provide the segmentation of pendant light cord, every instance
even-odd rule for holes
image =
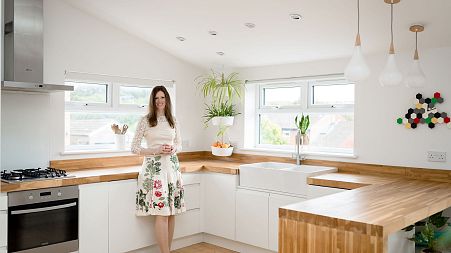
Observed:
[[[416,30],[415,34],[416,38],[416,43],[415,48],[417,51],[418,45],[418,33]]]
[[[359,27],[360,29],[360,7],[359,2],[361,1],[357,0],[357,11],[358,17],[357,30],[358,32],[356,33],[360,34]]]
[[[393,4],[394,3],[390,4],[391,8],[391,42],[393,45]]]

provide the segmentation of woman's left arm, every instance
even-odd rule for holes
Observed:
[[[180,132],[180,128],[177,120],[174,120],[175,136],[173,148],[174,148],[172,152],[173,154],[182,150],[182,142]]]

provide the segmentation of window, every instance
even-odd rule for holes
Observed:
[[[256,83],[257,101],[257,108],[255,112],[255,147],[259,148],[285,150],[293,151],[295,146],[295,138],[297,131],[294,120],[297,115],[306,114],[310,115],[310,125],[309,130],[310,144],[303,147],[303,152],[337,153],[352,154],[354,146],[354,84],[347,82],[343,76],[301,78],[290,82],[273,80],[269,83]]]
[[[115,149],[115,137],[111,128],[111,124],[117,124],[121,127],[126,123],[129,127],[125,136],[127,150],[129,148],[137,125],[140,118],[148,112],[148,104],[151,91],[153,87],[160,84],[147,85],[143,84],[135,84],[117,83],[110,81],[86,81],[70,80],[65,83],[74,86],[74,91],[65,93],[65,151],[107,150],[111,150]],[[175,88],[171,84],[166,86],[171,97],[174,109],[175,107]]]

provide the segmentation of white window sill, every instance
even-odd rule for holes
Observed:
[[[303,151],[302,153],[301,151],[301,156],[319,156],[330,157],[347,158],[351,158],[356,159],[358,156],[354,154],[344,153],[333,153],[323,152],[307,151]],[[239,151],[245,151],[263,153],[268,154],[266,153],[277,154],[282,154],[291,157],[293,156],[295,152],[288,150],[273,149],[259,148],[243,148],[236,150]]]
[[[132,154],[130,150],[128,149],[119,150],[115,149],[106,149],[102,150],[98,149],[100,150],[83,150],[69,151],[65,151],[60,153],[62,156],[67,155],[76,155],[95,154],[100,154],[113,153],[128,154]]]

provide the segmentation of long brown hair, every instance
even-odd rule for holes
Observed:
[[[171,128],[175,128],[174,119],[172,115],[172,106],[170,96],[167,90],[164,86],[157,86],[155,87],[154,87],[151,93],[149,100],[149,112],[147,115],[149,126],[152,127],[156,126],[158,122],[157,121],[157,109],[155,100],[156,94],[160,91],[164,92],[166,102],[164,112],[166,118]]]

